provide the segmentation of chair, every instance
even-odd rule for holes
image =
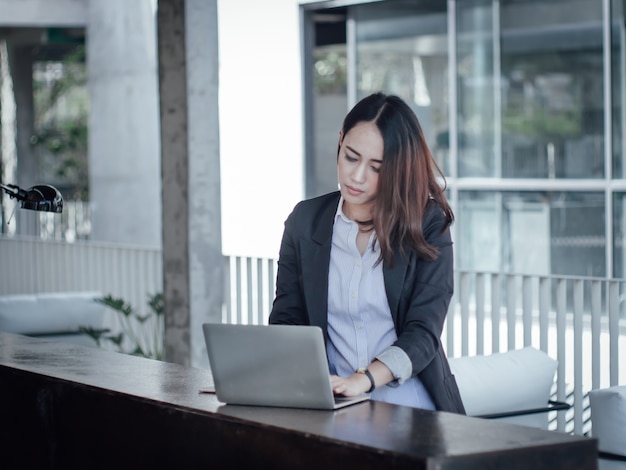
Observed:
[[[96,346],[96,342],[80,331],[80,327],[91,327],[97,330],[104,330],[103,323],[106,307],[98,303],[94,299],[103,296],[98,292],[61,292],[0,296],[0,331],[56,340],[89,346]]]
[[[626,469],[626,386],[614,386],[609,388],[590,390],[589,396],[592,426],[591,432],[592,436],[598,439],[599,465],[600,470],[617,469]]]
[[[550,400],[558,363],[544,352],[532,347],[525,348],[499,353],[453,358],[448,359],[456,379],[468,416],[500,420],[515,424],[548,429],[548,412],[569,409],[569,404]]]

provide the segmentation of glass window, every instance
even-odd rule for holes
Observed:
[[[499,16],[494,18],[493,2],[484,0],[457,1],[458,65],[459,176],[529,178],[604,178],[603,56],[602,47],[602,3],[595,0],[555,0],[547,3],[533,0],[500,1]],[[494,37],[499,24],[500,37]]]
[[[604,193],[599,192],[550,192],[544,194],[550,205],[550,256],[552,267],[551,273],[557,275],[596,276],[606,276],[605,248],[606,242]],[[532,237],[533,230],[527,235]]]
[[[426,5],[413,1],[394,1],[377,4],[361,5],[354,8],[356,36],[356,98],[360,99],[374,92],[381,91],[400,96],[412,107],[419,120],[432,153],[441,169],[447,174],[449,164],[448,103],[448,63],[446,2],[430,2]]]
[[[456,257],[459,269],[541,275],[606,276],[605,249],[604,194],[592,192],[499,192],[460,191],[459,196],[459,208],[456,213],[457,223]]]
[[[328,103],[350,106],[350,101],[380,90],[402,96],[415,110],[437,163],[447,176],[449,192],[457,217],[454,227],[456,268],[484,271],[554,275],[626,277],[626,251],[623,247],[626,224],[624,215],[626,166],[626,52],[626,25],[623,0],[610,0],[610,54],[605,54],[604,7],[607,3],[596,0],[464,0],[455,2],[384,0],[343,7],[348,27],[345,47],[318,47],[316,53],[317,107],[328,97]],[[604,74],[610,62],[611,133],[607,132],[609,114],[605,108],[608,81]],[[454,51],[448,50],[450,15],[446,6],[454,4]],[[336,152],[336,122],[321,143]],[[341,89],[324,73],[341,69]],[[613,163],[607,167],[605,153],[610,133]],[[605,208],[613,211],[613,230],[608,232]],[[317,126],[329,125],[328,114],[318,114]],[[336,58],[346,69],[327,66]],[[451,155],[450,142],[456,142],[455,153]],[[450,76],[451,58],[454,62],[454,76]],[[590,180],[581,188],[580,179]]]
[[[495,145],[496,127],[494,81],[494,31],[491,0],[471,0],[457,3],[457,61],[458,165],[458,176],[479,177],[491,177],[499,175],[498,162]]]
[[[613,178],[625,178],[624,172],[626,155],[626,150],[623,136],[626,131],[626,121],[624,114],[626,111],[624,104],[624,92],[625,82],[624,72],[626,69],[626,23],[624,15],[624,9],[623,0],[613,0],[612,4],[611,19],[611,58],[612,80],[612,114]]]
[[[548,2],[510,0],[501,2],[501,35],[502,147],[502,176],[520,178],[604,178],[604,141],[602,3],[595,0],[556,0]]]
[[[309,111],[309,119],[308,152],[306,166],[306,193],[309,198],[337,190],[337,174],[336,157],[339,132],[348,106],[347,101],[346,14],[344,9],[331,9],[315,12],[311,16],[314,40],[311,61],[311,99]]]
[[[309,192],[308,196],[315,196],[337,190],[337,162],[336,158],[339,133],[347,108],[346,73],[346,47],[344,43],[317,47],[314,53],[313,121],[314,125],[313,133],[314,137],[312,150],[314,154],[313,165],[310,169],[314,175],[314,190]]]
[[[499,209],[499,195],[493,192],[479,191],[464,191],[459,193],[458,208],[454,208],[456,220],[454,224],[455,236],[455,256],[457,267],[463,270],[472,270],[488,272],[499,272],[502,264],[500,257],[501,253],[501,237]]]
[[[623,278],[626,276],[626,251],[624,245],[625,241],[623,236],[626,232],[626,193],[617,193],[613,195],[613,236],[614,240],[613,253],[614,277]]]

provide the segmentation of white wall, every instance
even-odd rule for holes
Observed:
[[[221,154],[223,251],[227,255],[277,257],[285,219],[304,193],[303,156],[303,108],[300,45],[299,4],[298,0],[218,0],[218,17],[220,60],[220,139]]]

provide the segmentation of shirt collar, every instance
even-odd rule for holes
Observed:
[[[348,224],[353,224],[358,226],[357,222],[353,220],[348,218],[346,214],[342,210],[344,198],[341,195],[335,216],[334,221],[335,225],[339,219]],[[367,250],[372,251],[377,255],[379,254],[380,250],[379,244],[374,242],[376,239],[374,230],[372,231],[372,235],[369,240]],[[333,236],[335,233],[333,231]]]
[[[344,200],[343,196],[341,196],[339,202],[336,213],[335,217],[335,221],[339,218],[340,218],[346,222],[351,223],[355,223],[355,222],[348,218],[343,211],[343,204]]]

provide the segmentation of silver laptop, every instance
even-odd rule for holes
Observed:
[[[207,324],[202,325],[217,397],[220,401],[230,404],[334,410],[367,400],[369,395],[348,398],[334,395],[330,384],[329,372],[322,330],[314,326]]]

